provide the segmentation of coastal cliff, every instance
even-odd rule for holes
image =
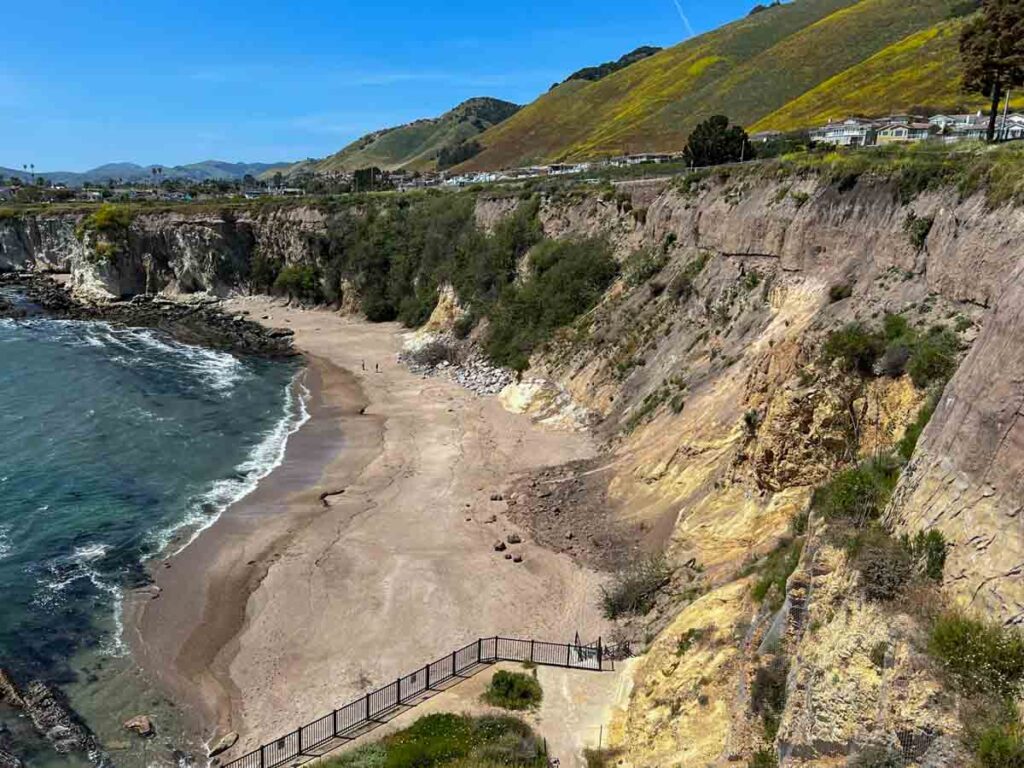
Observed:
[[[1020,510],[1024,508],[1018,416],[1023,398],[1024,210],[988,191],[939,182],[912,188],[894,173],[839,174],[805,169],[786,172],[736,170],[607,187],[549,186],[531,194],[461,193],[431,198],[432,218],[467,211],[460,241],[482,250],[492,237],[525,242],[513,267],[518,284],[528,283],[539,241],[606,243],[619,272],[590,308],[530,350],[521,377],[501,394],[505,405],[563,426],[591,429],[604,447],[598,461],[564,468],[580,485],[555,497],[534,492],[529,475],[515,481],[509,511],[549,547],[604,565],[663,552],[673,576],[645,613],[623,622],[623,633],[640,646],[629,704],[613,722],[613,742],[623,766],[699,765],[772,753],[785,765],[824,765],[871,750],[899,752],[909,764],[952,766],[965,762],[959,704],[926,652],[929,601],[968,606],[999,623],[1020,624],[1024,602]],[[399,208],[373,212],[369,203],[242,209],[228,213],[138,212],[101,259],[81,214],[0,219],[0,269],[70,270],[77,290],[95,296],[252,292],[268,287],[258,264],[305,267],[319,282],[318,301],[426,326],[432,339],[458,338],[479,353],[497,316],[478,317],[481,293],[452,266],[430,274],[391,255],[393,270],[378,280],[371,254],[391,252],[360,228],[366,220],[409,223]],[[867,596],[862,555],[841,542],[842,523],[817,510],[813,498],[836,476],[907,447],[907,461],[892,472],[895,489],[880,516],[894,537],[939,531],[946,545],[942,581],[895,603]],[[942,339],[952,350],[940,374],[917,376],[901,353],[923,339]],[[850,328],[881,351],[860,369],[822,351]],[[421,252],[449,255],[423,234]],[[893,316],[902,335],[884,337]],[[924,430],[916,444],[904,439],[917,427]]]

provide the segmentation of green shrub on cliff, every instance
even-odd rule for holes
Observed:
[[[93,235],[89,257],[94,263],[103,263],[111,261],[119,255],[127,245],[129,229],[136,213],[130,206],[105,203],[80,221],[75,229],[75,236],[81,242],[85,242],[88,233]]]
[[[944,385],[957,369],[959,353],[961,349],[960,341],[955,334],[947,329],[937,328],[915,339],[907,366],[907,371],[916,387],[925,389],[933,385]]]
[[[815,490],[812,499],[812,506],[829,518],[847,520],[860,526],[879,517],[887,504],[899,478],[901,467],[896,458],[886,455],[882,455],[863,462],[857,466],[841,472],[830,481]]]
[[[803,539],[784,539],[764,560],[758,567],[759,577],[752,589],[752,598],[759,603],[770,597],[769,607],[773,612],[781,608],[785,599],[787,581],[798,565],[803,549]]]
[[[671,571],[664,556],[643,559],[617,572],[608,586],[603,588],[602,606],[604,615],[611,620],[624,616],[633,615],[643,616],[650,611],[660,590],[670,583]]]
[[[976,619],[957,610],[939,616],[932,627],[928,647],[931,654],[940,663],[953,687],[964,695],[994,695],[1010,699],[1020,694],[1024,680],[1024,636],[1016,627],[1005,627],[993,622]]]
[[[829,364],[837,360],[847,370],[867,375],[871,375],[875,363],[884,351],[884,343],[878,333],[871,331],[859,323],[852,323],[832,333],[827,337],[822,349],[822,363]]]
[[[486,344],[487,355],[496,363],[518,370],[528,368],[530,355],[555,330],[570,323],[595,306],[619,270],[607,242],[596,240],[579,241],[544,241],[531,252],[529,277],[520,285],[507,285],[492,312],[490,329]]]
[[[102,234],[110,238],[121,238],[125,236],[135,217],[135,211],[127,205],[104,203],[92,213],[81,220],[76,228],[76,237],[80,240],[84,239],[85,232],[94,232]]]
[[[321,300],[320,279],[318,270],[314,267],[309,265],[290,265],[281,270],[274,283],[275,290],[286,295],[290,299],[295,299],[305,302],[316,302]]]

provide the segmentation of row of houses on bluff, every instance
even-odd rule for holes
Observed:
[[[810,130],[810,140],[815,143],[852,147],[905,143],[912,143],[929,140],[951,143],[967,140],[982,140],[986,138],[990,118],[979,112],[975,114],[959,115],[936,115],[929,118],[909,115],[899,115],[881,119],[869,119],[853,117]],[[1024,139],[1024,114],[1013,113],[1005,116],[998,116],[996,126],[996,138],[1003,141]]]

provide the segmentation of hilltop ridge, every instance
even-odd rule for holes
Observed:
[[[919,0],[911,4],[895,0],[800,0],[770,7],[659,52],[596,81],[567,80],[478,138],[484,149],[457,169],[468,171],[513,167],[538,163],[581,160],[648,151],[659,152],[680,150],[693,127],[713,114],[727,114],[733,122],[756,129],[808,127],[824,113],[833,115],[845,106],[882,114],[921,105],[945,110],[976,103],[960,91],[957,70],[957,19],[974,11],[974,0]],[[844,89],[868,76],[884,84],[857,91],[857,99],[850,99]]]
[[[517,112],[521,106],[510,102],[488,97],[475,97],[465,101],[438,117],[421,119],[402,125],[381,129],[362,136],[333,155],[318,161],[306,162],[291,167],[288,172],[303,170],[319,173],[350,171],[373,166],[386,170],[431,170],[437,167],[438,157],[443,150],[452,149],[474,138]]]

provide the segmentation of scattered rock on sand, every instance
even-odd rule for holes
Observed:
[[[522,543],[522,537],[517,533],[511,533],[507,538],[507,542],[510,544],[518,544]]]
[[[503,496],[499,493],[494,493],[490,496],[490,500],[498,502],[503,500]]]
[[[484,522],[488,524],[492,524],[497,522],[497,515],[491,514]]]
[[[148,715],[138,715],[124,722],[123,727],[128,730],[134,732],[140,736],[145,737],[151,737],[156,735],[156,730],[151,719]]]
[[[512,558],[514,563],[522,563],[523,561],[523,557],[521,554],[517,554]]]
[[[239,738],[239,734],[235,732],[229,732],[219,739],[211,750],[209,754],[210,757],[215,757],[225,752],[233,747],[237,742]]]
[[[499,541],[495,542],[494,546],[494,550],[498,552],[504,552],[507,548],[505,542],[499,540]]]

